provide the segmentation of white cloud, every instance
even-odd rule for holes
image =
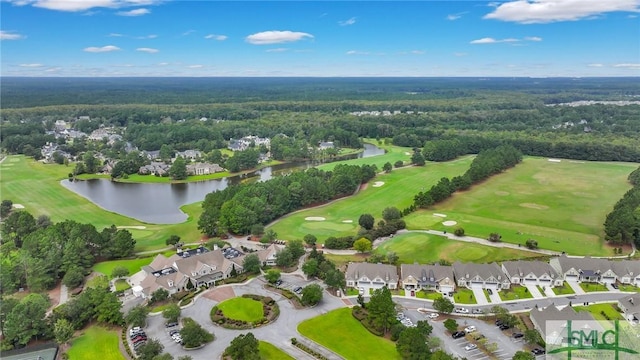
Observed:
[[[187,36],[191,34],[196,32],[196,30],[190,29],[192,30],[188,30],[182,33],[182,36]]]
[[[604,65],[600,63],[591,63],[593,64],[588,64],[589,67],[603,67]]]
[[[62,67],[52,67],[54,68],[49,68],[45,70],[44,71],[48,73],[58,72],[58,71],[62,70]]]
[[[491,19],[528,24],[537,23],[545,23],[563,21],[573,21],[589,18],[610,12],[624,11],[629,12],[636,12],[640,11],[640,1],[636,0],[516,0],[498,4],[492,12],[484,16],[485,19]]]
[[[505,43],[512,43],[520,41],[519,39],[511,38],[500,39],[496,39],[489,37],[479,39],[471,41],[470,44],[484,44]]]
[[[462,16],[463,15],[467,13],[468,12],[459,12],[461,13],[451,14],[447,15],[446,19],[452,21],[454,21],[461,18]]]
[[[203,68],[203,65],[199,64],[195,64],[197,65],[192,65],[188,66],[188,68],[193,69]]]
[[[157,64],[159,66],[166,66],[170,64],[167,62],[162,62]]]
[[[617,64],[613,65],[613,67],[620,68],[626,68],[634,70],[640,70],[640,63],[620,63],[622,64]]]
[[[462,52],[456,52],[455,51],[454,56],[459,57],[467,56],[469,54]]]
[[[356,23],[356,17],[351,17],[351,18],[347,20],[341,21],[338,22],[340,26],[348,26],[352,25]]]
[[[275,48],[271,49],[267,49],[266,52],[285,52],[289,50],[288,48]]]
[[[271,44],[293,42],[305,39],[306,38],[313,38],[313,35],[306,33],[302,32],[284,31],[277,31],[266,31],[257,33],[247,36],[245,40],[249,43],[259,45]]]
[[[541,37],[533,36],[531,37],[525,37],[524,40],[529,41],[539,42],[543,40],[542,39]]]
[[[18,6],[32,5],[32,6],[51,10],[73,12],[86,11],[95,8],[111,8],[115,9],[136,6],[157,5],[165,0],[4,0]]]
[[[144,36],[138,36],[134,38],[136,39],[154,39],[158,37],[156,34],[152,34]]]
[[[152,48],[140,47],[142,48],[137,48],[136,51],[150,53],[150,54],[154,53],[158,53],[159,51],[158,49]]]
[[[412,54],[418,55],[425,54],[425,51],[421,50],[412,50],[411,53]]]
[[[366,52],[354,50],[351,50],[346,52],[347,55],[370,55],[370,52]]]
[[[12,31],[4,31],[0,30],[0,40],[17,40],[25,38],[25,36],[14,32]]]
[[[84,49],[82,49],[86,52],[96,53],[109,52],[117,51],[121,50],[119,47],[111,45],[106,45],[108,46],[98,47],[88,47]]]
[[[133,17],[145,15],[150,13],[151,11],[145,8],[138,8],[140,9],[136,9],[127,11],[123,11],[117,12],[117,15],[124,16]]]
[[[45,65],[38,63],[30,63],[26,64],[21,64],[18,66],[22,67],[33,68],[43,67]]]
[[[110,33],[110,34],[106,36],[110,37],[122,37],[125,35],[118,33]]]
[[[228,38],[226,35],[210,34],[209,34],[204,37],[206,39],[211,39],[219,41],[223,41],[227,39]]]

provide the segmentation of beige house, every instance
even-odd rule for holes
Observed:
[[[550,264],[566,281],[577,282],[593,282],[603,284],[612,284],[616,282],[618,277],[613,268],[613,261],[607,259],[593,258],[588,256],[584,257],[570,257],[564,255],[550,259]]]
[[[562,286],[564,279],[548,263],[540,261],[526,261],[521,260],[517,261],[506,261],[501,264],[502,271],[503,271],[512,284],[529,285],[537,285],[547,287]]]
[[[450,266],[445,266],[437,264],[433,265],[407,264],[402,264],[400,269],[401,279],[401,287],[406,290],[434,290],[443,293],[449,293],[455,291],[455,282],[453,268]]]
[[[375,289],[386,287],[392,290],[397,288],[399,279],[396,266],[383,264],[363,263],[355,263],[351,262],[348,265],[345,277],[347,287]]]
[[[465,263],[457,262],[453,264],[454,273],[458,287],[470,288],[468,289],[477,288],[497,290],[510,288],[510,281],[499,266],[495,263],[487,264]]]
[[[543,309],[533,309],[530,314],[530,318],[535,328],[540,334],[547,344],[559,345],[566,341],[568,337],[564,325],[568,321],[576,322],[578,324],[595,320],[588,311],[576,312],[571,306],[567,306],[560,310],[553,304],[552,304]]]
[[[623,298],[618,301],[618,306],[621,310],[625,317],[630,323],[634,324],[638,324],[640,321],[640,294],[634,294]]]
[[[618,277],[618,281],[623,284],[629,284],[634,285],[640,287],[640,261],[636,260],[623,260],[619,261],[614,261],[612,264],[613,269]]]

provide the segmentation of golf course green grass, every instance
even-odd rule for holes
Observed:
[[[117,260],[105,261],[97,263],[93,266],[93,270],[103,274],[110,278],[112,273],[113,269],[117,267],[126,267],[129,271],[129,275],[132,275],[140,271],[142,267],[151,263],[154,257],[143,257],[145,258],[140,258],[124,260]]]
[[[261,302],[249,298],[237,297],[227,300],[225,300],[216,306],[221,310],[225,317],[232,319],[245,321],[249,323],[256,322],[264,317],[263,306]]]
[[[338,200],[326,205],[300,211],[280,219],[269,227],[277,233],[279,239],[290,240],[301,239],[307,234],[314,234],[318,239],[318,243],[323,243],[327,237],[355,235],[359,227],[358,222],[360,215],[367,213],[373,215],[377,222],[381,219],[384,208],[394,206],[401,210],[412,205],[415,194],[424,189],[428,189],[443,177],[452,177],[464,173],[472,161],[471,155],[454,161],[441,163],[428,163],[423,167],[410,167],[395,169],[390,173],[380,174],[370,181],[366,187],[353,196]],[[326,219],[321,221],[311,221],[305,219],[314,217]]]
[[[591,162],[564,160],[552,162],[545,158],[525,157],[522,163],[504,173],[496,175],[464,192],[457,193],[447,200],[428,209],[415,212],[405,217],[408,229],[431,229],[452,231],[458,226],[463,227],[467,235],[484,238],[493,232],[500,233],[504,242],[524,245],[527,239],[536,239],[540,248],[566,252],[573,255],[612,255],[612,249],[605,247],[603,239],[603,225],[606,215],[612,210],[613,206],[631,186],[627,181],[627,176],[639,165],[631,163]],[[443,221],[457,221],[457,226],[445,226]],[[433,214],[446,214],[446,219]]]
[[[118,343],[119,339],[119,332],[115,330],[111,330],[98,325],[94,325],[84,330],[81,336],[71,341],[72,346],[68,351],[69,359],[72,360],[98,359],[105,360],[123,360],[125,359],[120,352]]]
[[[473,243],[450,240],[445,237],[423,233],[407,233],[397,235],[381,244],[374,252],[385,255],[389,252],[395,252],[399,257],[399,262],[407,264],[419,263],[422,264],[435,263],[442,259],[452,262],[459,261],[463,262],[486,263],[509,260],[520,259],[539,256],[539,254],[513,249],[495,247]]]
[[[393,165],[398,161],[403,161],[404,164],[409,164],[411,156],[413,150],[411,148],[388,145],[381,142],[378,142],[374,139],[364,139],[365,142],[372,144],[387,151],[382,155],[364,158],[360,158],[327,163],[317,166],[317,168],[326,171],[330,171],[339,164],[355,165],[360,166],[367,164],[368,165],[376,165],[379,171],[381,171],[384,164],[388,162]]]
[[[103,209],[81,196],[63,187],[59,181],[66,179],[74,165],[43,164],[21,155],[10,155],[0,165],[0,191],[3,199],[12,200],[14,204],[20,204],[35,217],[42,215],[48,215],[54,223],[69,219],[83,223],[91,223],[100,231],[104,228],[112,225],[121,226],[133,226],[141,228],[128,228],[136,241],[136,251],[147,251],[165,248],[165,240],[174,234],[178,234],[185,243],[194,243],[199,241],[202,235],[197,228],[197,221],[202,211],[201,202],[182,206],[181,210],[189,216],[184,223],[164,225],[147,224]]]
[[[263,341],[259,341],[259,351],[261,359],[268,360],[294,360],[294,358],[272,344],[268,342]]]
[[[350,308],[340,308],[314,318],[304,321],[298,325],[298,331],[303,335],[330,349],[346,359],[383,359],[387,360],[396,359],[400,359],[393,342],[384,338],[375,336],[371,333],[358,321],[352,316]]]

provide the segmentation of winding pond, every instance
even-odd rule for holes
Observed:
[[[197,182],[173,184],[139,183],[123,183],[102,179],[79,181],[62,180],[61,184],[66,188],[86,198],[104,209],[148,223],[161,224],[171,224],[183,222],[187,219],[187,215],[180,210],[181,206],[204,200],[205,196],[211,192],[225,189],[228,185],[254,178],[258,181],[266,181],[277,175],[288,172],[294,169],[305,169],[314,165],[310,162],[300,162],[282,164],[266,167],[250,173],[212,180]],[[366,144],[363,152],[350,156],[339,158],[343,160],[353,158],[362,158],[385,154],[385,150],[370,144]]]

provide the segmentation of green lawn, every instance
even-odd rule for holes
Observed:
[[[328,205],[304,210],[282,218],[270,227],[278,234],[278,238],[287,240],[296,239],[302,239],[305,235],[310,233],[315,235],[321,244],[328,236],[343,236],[356,234],[358,229],[358,218],[363,214],[368,213],[380,221],[383,208],[394,206],[401,210],[411,205],[416,194],[423,189],[427,189],[444,176],[451,177],[465,173],[473,157],[467,156],[452,162],[438,163],[429,163],[423,167],[410,167],[399,169],[394,169],[391,173],[379,175],[368,183],[366,188],[353,196],[342,199]],[[323,217],[325,221],[306,221],[306,217]],[[384,182],[383,186],[377,187],[372,186],[377,182]]]
[[[259,351],[261,359],[266,360],[293,360],[295,359],[280,349],[268,342],[263,341],[259,341]]]
[[[153,257],[143,257],[145,258],[140,258],[124,260],[117,260],[105,261],[95,264],[93,268],[94,271],[101,273],[111,278],[111,273],[115,267],[124,267],[129,270],[129,274],[132,275],[141,270],[142,267],[148,265],[153,261]]]
[[[593,283],[580,282],[580,287],[586,292],[599,292],[608,291],[607,287],[603,284]]]
[[[427,299],[434,300],[441,298],[442,298],[442,294],[436,291],[428,291],[420,290],[415,293],[417,298]]]
[[[526,299],[533,298],[532,294],[528,291],[527,287],[514,285],[509,288],[511,289],[506,290],[502,290],[498,292],[500,298],[504,301],[508,301],[522,299]],[[544,294],[544,292],[541,293]]]
[[[131,288],[131,287],[127,281],[123,279],[119,279],[115,281],[115,287],[116,291],[121,291],[126,290]]]
[[[67,177],[74,165],[43,164],[21,155],[12,155],[0,164],[0,191],[2,198],[11,200],[16,204],[22,204],[33,216],[48,215],[54,223],[69,219],[84,223],[93,224],[99,231],[103,228],[113,225],[120,226],[143,226],[145,229],[128,229],[136,240],[136,251],[145,251],[166,248],[165,241],[171,234],[178,234],[185,243],[198,242],[202,236],[197,227],[197,221],[202,211],[201,202],[182,206],[181,210],[187,214],[188,218],[185,222],[178,224],[149,224],[102,209],[88,200],[63,187],[59,182]]]
[[[522,163],[464,192],[459,193],[427,210],[418,211],[405,217],[408,229],[420,229],[453,230],[441,224],[445,219],[434,217],[434,213],[445,214],[448,221],[455,221],[464,228],[467,235],[485,238],[492,232],[500,233],[504,242],[520,244],[531,238],[537,240],[540,248],[566,252],[577,255],[611,255],[611,250],[605,246],[602,239],[604,219],[614,205],[630,187],[626,176],[639,165],[631,163],[597,162],[581,162],[566,160],[559,162],[550,162],[545,158],[526,157]]]
[[[240,297],[236,297],[222,302],[216,306],[223,312],[224,316],[231,319],[240,320],[248,322],[256,322],[264,317],[263,306],[261,302],[252,299]]]
[[[573,294],[575,293],[571,287],[565,282],[564,281],[563,286],[560,287],[556,286],[552,288],[553,292],[557,295],[568,295]]]
[[[457,304],[477,304],[473,291],[469,289],[463,288],[457,288],[457,289],[454,294],[454,303]]]
[[[609,318],[609,320],[623,320],[623,316],[617,311],[615,309],[612,304],[605,303],[601,304],[596,304],[585,306],[578,306],[574,307],[574,310],[579,311],[589,311],[593,315],[596,320],[608,320],[602,313],[606,314]]]
[[[85,329],[80,337],[76,338],[71,341],[72,345],[68,352],[70,360],[100,359],[103,360],[125,360],[119,350],[119,332],[115,330],[110,330],[100,326],[96,325]]]
[[[350,287],[346,289],[346,296],[355,296],[359,295],[359,290],[355,288]]]
[[[452,262],[458,261],[465,262],[488,263],[495,261],[500,261],[538,256],[538,254],[520,250],[494,247],[473,243],[469,243],[447,239],[445,237],[423,233],[408,233],[394,236],[393,238],[383,243],[374,251],[381,254],[385,254],[389,252],[396,252],[401,263],[412,264],[416,262],[422,264],[433,263],[442,259]]]
[[[365,329],[363,325],[352,316],[350,308],[340,308],[320,316],[304,321],[298,325],[298,331],[303,335],[315,341],[337,353],[346,359],[401,359],[396,350],[394,343],[387,339],[375,336]]]
[[[86,287],[91,288],[96,288],[100,287],[107,288],[109,287],[109,281],[108,277],[103,275],[98,275],[100,276],[95,276],[86,282]]]
[[[633,285],[627,284],[620,284],[619,286],[619,290],[623,292],[632,292],[636,293],[640,292],[640,288]]]

